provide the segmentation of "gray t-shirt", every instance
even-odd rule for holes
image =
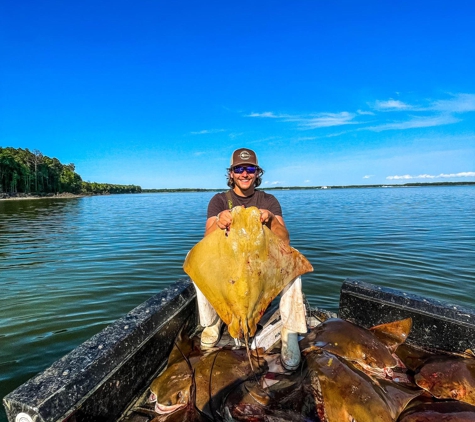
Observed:
[[[272,195],[256,189],[253,194],[247,197],[238,196],[232,189],[231,191],[232,207],[244,205],[242,206],[249,207],[254,206],[260,209],[267,209],[273,214],[282,217],[282,210],[280,204],[276,198]],[[228,200],[226,196],[226,191],[213,196],[208,205],[207,219],[208,218],[216,216],[222,211],[229,209]]]

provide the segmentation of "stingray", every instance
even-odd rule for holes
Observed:
[[[321,422],[338,422],[354,420],[360,422],[372,421],[387,422],[394,422],[410,401],[421,394],[421,390],[403,386],[385,379],[376,380],[367,375],[345,360],[324,350],[315,350],[304,356],[310,372],[311,382],[315,392],[316,405]]]
[[[178,362],[169,367],[153,381],[150,387],[151,395],[149,401],[156,402],[153,414],[157,415],[156,422],[174,420],[186,420],[185,415],[192,418],[213,418],[215,413],[220,409],[222,403],[229,392],[251,377],[257,377],[268,369],[264,359],[255,359],[251,365],[246,349],[237,349],[223,348],[210,351],[196,359],[189,359],[188,368],[186,368]],[[139,413],[142,409],[136,409]]]
[[[250,379],[258,377],[263,373],[267,372],[268,368],[267,364],[264,359],[257,359],[249,356],[246,349],[235,349],[223,348],[218,350],[211,352],[199,361],[194,368],[195,372],[196,390],[196,408],[201,412],[211,418],[213,418],[228,394],[240,384]]]
[[[223,400],[232,389],[252,376],[257,377],[268,370],[268,366],[265,360],[261,358],[250,357],[245,349],[218,348],[207,350],[203,353],[199,347],[199,341],[197,337],[191,339],[181,332],[175,343],[168,360],[166,369],[150,384],[150,391],[149,404],[154,404],[154,409],[135,407],[134,412],[155,416],[154,422],[164,422],[212,419],[214,414],[220,407]]]
[[[465,403],[457,401],[447,401],[433,402],[423,398],[413,400],[399,417],[398,422],[473,422],[475,419],[475,406]]]
[[[174,413],[180,409],[186,413],[191,404],[192,407],[194,403],[193,395],[194,381],[193,365],[201,359],[202,355],[201,351],[194,340],[188,337],[182,330],[175,341],[165,369],[152,383],[150,388],[151,394],[149,400],[150,403],[155,403],[154,412],[160,415],[164,415]]]
[[[227,324],[230,335],[235,338],[247,338],[255,334],[258,322],[271,302],[283,289],[289,283],[298,276],[313,270],[312,266],[304,256],[286,243],[260,222],[260,211],[255,207],[236,207],[231,210],[233,220],[229,231],[217,230],[208,235],[192,248],[184,263],[184,269],[208,300],[222,320]]]
[[[439,399],[454,399],[475,405],[475,359],[469,357],[465,358],[460,356],[440,356],[436,355],[427,359],[415,376],[415,381],[418,386],[429,392],[435,397]]]
[[[299,346],[304,353],[308,353],[312,350],[323,349],[359,365],[366,370],[376,375],[391,376],[393,368],[400,364],[393,352],[400,343],[404,342],[408,335],[412,325],[412,319],[407,319],[377,326],[370,329],[366,329],[343,319],[331,318],[316,327],[300,342]]]
[[[308,381],[307,372],[305,368],[291,374],[274,373],[270,372],[270,366],[269,371],[257,381],[251,379],[241,384],[228,395],[224,404],[222,413],[229,416],[227,420],[244,421],[300,422],[319,421],[316,408],[313,390]]]

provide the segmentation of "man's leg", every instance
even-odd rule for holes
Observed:
[[[212,306],[196,285],[194,282],[194,284],[196,291],[198,308],[201,326],[205,327],[201,335],[201,347],[214,347],[219,342],[222,324],[222,320],[221,320]]]
[[[282,363],[286,369],[293,370],[299,366],[300,360],[300,351],[298,343],[298,333],[307,333],[306,314],[305,306],[303,301],[301,276],[299,276],[286,286],[283,291],[280,302],[280,313],[283,324],[281,332],[281,359]]]

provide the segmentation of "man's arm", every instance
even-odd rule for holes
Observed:
[[[205,232],[204,236],[206,236],[213,232],[218,228],[217,225],[217,221],[216,217],[211,217],[207,219],[205,227]]]
[[[261,222],[267,225],[268,228],[288,245],[290,244],[290,238],[288,230],[286,228],[285,223],[282,217],[273,214],[268,210],[261,209]]]

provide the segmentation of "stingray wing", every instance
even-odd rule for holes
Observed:
[[[189,253],[184,264],[184,270],[196,284],[228,327],[230,334],[236,338],[254,334],[259,320],[270,303],[290,281],[302,274],[314,270],[307,259],[295,249],[287,245],[269,229],[260,222],[260,211],[255,207],[246,208],[237,207],[232,209],[233,222],[228,233],[222,230],[216,230],[201,240]]]
[[[399,320],[375,326],[370,329],[376,336],[379,340],[385,344],[392,351],[390,352],[395,352],[398,347],[405,342],[411,330],[412,326],[412,318],[405,318],[407,319]]]

